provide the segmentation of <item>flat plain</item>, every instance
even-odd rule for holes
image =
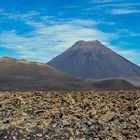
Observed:
[[[19,91],[11,92],[0,92],[0,139],[3,140],[67,140],[140,140],[140,90],[133,90],[125,91],[121,91],[100,91],[72,92],[54,92],[49,91],[47,92],[35,91],[17,92]]]

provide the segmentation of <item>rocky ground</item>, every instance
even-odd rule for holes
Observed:
[[[24,92],[0,92],[0,140],[140,140],[140,91],[99,91],[89,91],[87,92]]]

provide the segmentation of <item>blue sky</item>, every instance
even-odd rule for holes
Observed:
[[[44,62],[48,61],[59,54],[64,51],[71,46],[78,40],[99,40],[115,51],[133,62],[138,65],[140,65],[140,0],[74,0],[10,0],[0,0],[0,57],[6,56],[36,61]]]

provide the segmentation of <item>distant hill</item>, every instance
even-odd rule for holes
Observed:
[[[24,87],[28,89],[29,88],[33,89],[38,88],[43,88],[56,87],[62,84],[64,87],[64,82],[72,82],[76,80],[72,77],[61,72],[60,71],[45,64],[37,62],[33,62],[22,60],[12,59],[14,58],[11,58],[5,57],[0,59],[0,87],[2,87],[2,89],[5,85],[5,89],[8,88],[13,87],[13,89],[19,88],[24,89]]]
[[[5,57],[0,59],[0,76],[4,76],[20,78],[24,80],[47,80],[51,81],[54,80],[58,81],[73,80],[74,78],[63,73],[56,69],[42,63],[37,62],[33,62],[24,60],[19,60],[11,58]]]
[[[104,45],[102,44],[97,40],[95,41],[80,41],[76,42],[73,46],[64,52],[60,55],[56,57],[49,62],[47,64],[57,69],[73,76],[76,77],[87,79],[95,79],[114,78],[133,78],[140,77],[140,67],[132,63],[126,59],[116,53]]]
[[[128,89],[133,89],[134,87],[132,84],[127,81],[123,79],[105,79],[107,80],[103,80],[97,81],[93,83],[94,87],[98,88],[99,89],[115,90],[120,90],[126,89],[130,90]]]

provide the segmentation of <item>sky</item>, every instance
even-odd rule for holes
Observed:
[[[60,54],[73,45],[76,41],[81,40],[89,41],[94,40],[98,40],[129,60],[138,65],[140,65],[140,0],[0,0],[0,57],[6,56],[15,58],[20,59],[43,62],[43,63],[47,62],[56,56]]]

